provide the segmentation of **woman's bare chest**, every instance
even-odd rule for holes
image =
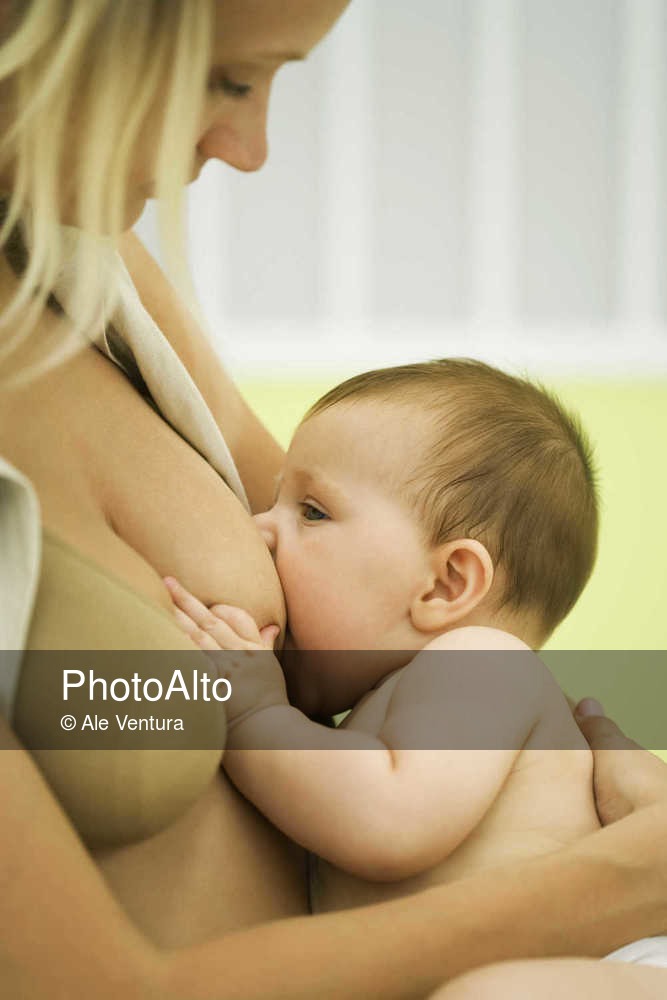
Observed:
[[[17,397],[10,436],[5,423],[0,450],[30,477],[39,496],[45,528],[124,581],[128,586],[166,608],[171,605],[161,577],[173,574],[206,603],[221,602],[245,606],[263,625],[273,621],[283,624],[284,608],[277,578],[268,550],[243,506],[204,459],[152,410],[115,366],[91,349],[48,376],[31,399],[26,395]]]
[[[76,580],[85,587],[86,560],[93,563],[91,584],[105,572],[148,601],[167,608],[171,605],[161,576],[174,574],[206,601],[228,601],[247,607],[262,624],[284,619],[283,599],[270,555],[246,511],[208,464],[159,417],[112,364],[91,349],[26,389],[0,400],[0,451],[32,481],[40,502],[43,525],[51,538],[64,542],[83,557]],[[304,910],[302,878],[298,863],[291,864],[291,847],[241,799],[233,794],[221,773],[209,784],[221,758],[212,751],[196,766],[184,759],[187,785],[178,781],[173,766],[163,775],[148,758],[142,770],[133,766],[110,798],[112,812],[129,816],[131,793],[135,791],[143,823],[161,830],[155,837],[109,852],[103,867],[116,894],[155,940],[185,943],[233,927]],[[55,785],[74,818],[77,794],[86,801],[80,774],[74,772]],[[54,576],[69,565],[67,552],[49,544],[44,553],[58,556],[45,586],[63,592]],[[27,682],[21,688],[21,709],[30,716],[31,693]],[[93,648],[97,637],[106,649],[105,637],[91,628],[86,648]],[[130,593],[121,616],[125,628],[133,606]],[[66,648],[77,648],[78,638],[58,635]],[[153,630],[161,626],[159,612],[152,616],[143,611]],[[51,604],[47,593],[37,603],[35,614]],[[165,896],[172,888],[180,901],[172,908]],[[189,899],[187,927],[183,923],[182,898]],[[136,626],[132,631],[132,648],[142,648]],[[117,837],[122,843],[138,825],[132,824]],[[166,823],[160,817],[179,812],[181,817]],[[199,801],[203,787],[218,789]],[[106,635],[118,625],[109,621]]]
[[[195,805],[175,823],[155,837],[132,846],[99,853],[96,858],[108,883],[135,923],[152,941],[164,947],[183,947],[229,932],[279,918],[305,914],[307,910],[304,855],[302,850],[288,840],[244,800],[220,771]]]

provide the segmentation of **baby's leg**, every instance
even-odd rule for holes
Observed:
[[[588,959],[547,959],[507,962],[476,970],[457,979],[433,994],[431,1000],[543,1000],[589,1000],[593,997],[603,997],[608,1000],[663,1000],[667,994],[667,969],[629,964],[609,963]]]

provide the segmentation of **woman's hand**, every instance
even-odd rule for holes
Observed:
[[[594,754],[594,786],[597,810],[602,824],[606,825],[621,819],[638,809],[667,799],[667,764],[655,755],[624,735],[617,725],[604,715],[602,707],[592,699],[585,699],[575,707],[575,717]]]
[[[219,676],[228,679],[232,692],[226,704],[228,721],[231,726],[257,711],[267,707],[289,704],[282,670],[273,652],[273,644],[280,631],[277,625],[268,626],[260,630],[252,617],[244,609],[220,604],[207,607],[170,576],[164,580],[174,603],[174,615],[180,626],[201,649],[205,651],[215,666]]]

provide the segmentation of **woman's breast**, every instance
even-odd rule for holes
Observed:
[[[84,351],[49,379],[48,412],[41,413],[33,395],[14,401],[14,426],[32,430],[12,437],[9,457],[33,482],[39,497],[45,530],[42,571],[14,709],[15,728],[80,833],[95,852],[118,898],[151,937],[166,944],[184,944],[233,927],[304,911],[304,884],[299,852],[234,791],[220,768],[226,729],[224,712],[207,716],[210,732],[200,733],[196,747],[173,750],[140,749],[68,750],[50,748],[44,725],[51,696],[38,658],[52,650],[83,651],[131,650],[204,657],[174,623],[163,575],[174,575],[205,603],[228,603],[246,608],[260,624],[284,624],[284,602],[270,554],[247,512],[212,468],[146,404],[117,369],[94,351]],[[152,659],[151,677],[169,669]]]
[[[42,417],[34,412],[34,399],[26,397],[14,403],[15,422],[35,429],[21,449],[16,441],[8,456],[32,481],[39,496],[44,527],[124,581],[128,586],[171,611],[171,602],[161,577],[173,575],[206,604],[227,603],[244,607],[261,625],[284,624],[285,611],[281,588],[270,553],[247,511],[214,469],[153,410],[115,366],[92,349],[76,357],[49,386],[49,412]]]
[[[151,661],[150,676],[167,675],[174,651],[194,658],[203,656],[173,622],[170,598],[161,577],[175,575],[205,603],[231,603],[247,608],[261,626],[274,622],[284,627],[284,606],[280,587],[269,551],[245,509],[214,470],[149,407],[116,368],[94,351],[86,351],[62,370],[52,385],[49,418],[40,422],[39,449],[31,440],[13,459],[31,479],[39,495],[45,529],[42,570],[18,692],[15,717],[16,730],[37,759],[76,826],[89,843],[127,843],[161,830],[197,800],[219,767],[225,741],[225,711],[205,715],[206,732],[198,734],[196,745],[162,753],[147,744],[124,759],[122,749],[80,754],[50,752],[44,726],[51,696],[36,663],[52,650],[123,651],[164,651],[164,662]],[[134,653],[123,669],[132,670],[136,662]]]
[[[190,810],[158,835],[133,845],[94,854],[109,885],[139,929],[161,947],[185,947],[229,932],[285,917],[303,915],[307,910],[304,854],[240,796],[220,771],[204,790]]]
[[[254,617],[260,627],[273,623],[284,627],[285,611],[281,588],[271,555],[260,533],[245,508],[210,465],[128,387],[121,373],[110,371],[103,382],[105,417],[104,426],[89,429],[86,442],[88,475],[98,503],[118,539],[117,559],[128,558],[122,569],[126,577],[133,572],[137,557],[154,572],[159,597],[169,606],[169,598],[160,578],[173,575],[205,604],[226,603],[242,607]],[[114,424],[113,448],[109,448],[108,422]]]
[[[185,748],[177,750],[152,749],[150,743],[139,749],[65,750],[51,747],[46,727],[54,722],[48,707],[59,698],[57,672],[49,668],[65,661],[53,649],[65,648],[70,665],[80,667],[97,654],[88,652],[94,643],[102,647],[102,658],[118,647],[135,650],[125,655],[133,670],[147,646],[152,677],[171,672],[175,657],[205,659],[161,608],[145,600],[69,546],[46,535],[44,543],[42,575],[15,707],[14,726],[96,859],[111,888],[135,922],[157,945],[179,947],[261,922],[304,913],[307,909],[302,851],[275,829],[233,788],[220,767],[226,731],[224,713],[200,716],[197,739],[209,749]],[[86,706],[72,704],[72,712],[80,718]],[[201,718],[210,729],[201,732]]]
[[[157,679],[166,691],[176,669],[185,677],[208,668],[207,660],[178,628],[167,613],[71,547],[44,534],[41,575],[14,706],[13,725],[85,841],[90,845],[126,843],[154,835],[184,813],[201,795],[220,766],[226,735],[225,707],[183,698],[173,710],[172,703],[114,702],[96,689],[93,701],[87,684],[69,690],[66,706],[63,694],[64,669],[104,678],[108,687],[115,678],[129,681],[135,673]],[[183,737],[145,731],[121,734],[116,713],[121,717],[180,716],[185,729]],[[60,725],[64,710],[76,720],[75,731],[64,733]],[[91,720],[108,718],[108,732],[93,730]]]

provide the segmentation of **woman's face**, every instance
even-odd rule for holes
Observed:
[[[348,4],[348,0],[256,0],[218,0],[207,90],[197,144],[193,152],[192,181],[209,159],[218,159],[242,171],[254,171],[262,166],[267,156],[266,122],[271,85],[277,71],[285,62],[304,59],[333,25]],[[151,167],[158,138],[157,122],[151,122],[146,130],[133,175],[132,200],[137,202],[129,210],[136,218],[146,199],[155,193]]]
[[[285,62],[304,59],[329,30],[348,5],[347,0],[216,0],[212,53],[197,139],[193,149],[190,181],[195,180],[207,159],[218,159],[242,171],[254,171],[261,167],[267,156],[266,124],[268,104],[272,82],[277,71]],[[155,166],[164,109],[163,101],[159,98],[153,104],[143,124],[134,153],[126,199],[124,227],[129,228],[142,213],[146,200],[156,194]],[[74,180],[76,174],[78,140],[81,124],[75,111],[64,152],[63,177]],[[75,194],[66,180],[61,199],[61,221],[76,225]],[[0,81],[0,133],[12,122],[11,102],[7,88]],[[0,189],[9,191],[15,183],[11,164],[0,172]],[[159,92],[162,96],[168,89],[166,80]]]
[[[304,59],[332,26],[348,4],[348,0],[250,0],[218,0],[212,65],[208,84],[214,88],[210,96],[197,152],[202,159],[217,158],[243,171],[257,170],[264,162],[267,154],[266,129],[267,109],[271,85],[276,72],[285,62]]]

